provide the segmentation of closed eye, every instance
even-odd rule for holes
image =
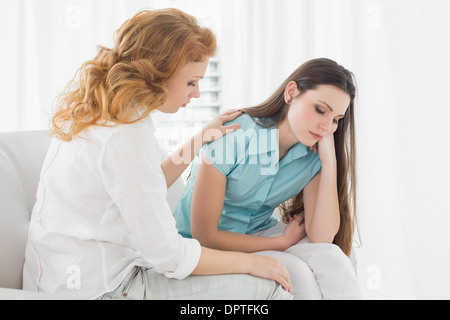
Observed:
[[[321,110],[319,106],[316,106],[315,109],[316,112],[321,115],[323,115],[326,113],[322,110]]]
[[[324,115],[326,112],[322,110],[319,106],[316,106],[315,109],[316,112],[321,115]],[[339,119],[333,119],[333,123],[336,124],[340,123],[339,122],[339,120],[340,120],[344,117],[340,117]]]

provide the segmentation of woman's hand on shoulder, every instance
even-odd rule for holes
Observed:
[[[237,123],[226,126],[224,124],[231,121],[235,119],[243,113],[239,110],[231,110],[217,116],[212,120],[203,128],[202,132],[203,140],[203,144],[211,142],[223,136],[240,128],[240,124]]]

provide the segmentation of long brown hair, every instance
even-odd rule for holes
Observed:
[[[345,254],[350,255],[356,221],[356,159],[355,136],[355,112],[354,102],[356,94],[356,87],[353,73],[329,59],[321,58],[311,60],[305,63],[292,73],[274,93],[265,102],[253,107],[242,109],[242,111],[248,114],[261,125],[267,127],[273,127],[285,119],[289,106],[285,101],[284,96],[285,89],[291,81],[295,81],[301,94],[314,89],[320,85],[332,85],[345,91],[351,98],[349,106],[344,117],[340,122],[337,130],[334,135],[337,163],[337,187],[339,199],[340,219],[340,226],[333,243],[339,246]],[[289,218],[297,214],[304,214],[303,190],[299,194],[281,205],[283,221],[287,222]]]
[[[216,48],[216,38],[211,30],[199,26],[195,18],[177,9],[164,9],[152,11],[143,10],[124,23],[115,33],[115,45],[112,49],[100,46],[96,57],[82,65],[64,91],[57,97],[56,104],[57,110],[53,116],[51,132],[62,141],[70,141],[83,130],[92,125],[105,126],[134,123],[148,116],[150,112],[162,106],[167,99],[167,81],[190,62],[200,62],[214,55]],[[75,81],[78,73],[79,80]]]

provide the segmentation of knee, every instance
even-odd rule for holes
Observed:
[[[326,257],[331,260],[336,261],[342,262],[349,263],[351,262],[349,257],[344,253],[340,247],[334,244],[327,244],[323,243],[325,244],[320,244],[320,248],[319,248],[318,252],[320,252],[320,255]]]
[[[342,251],[340,247],[334,244],[324,243],[310,243],[301,245],[296,248],[292,248],[293,253],[300,257],[310,265],[315,262],[322,264],[337,265],[346,265],[351,264],[350,258]]]
[[[324,251],[328,252],[330,255],[338,257],[347,257],[340,247],[334,244],[323,243]]]
[[[293,291],[294,299],[297,300],[321,300],[322,296],[317,280],[313,272],[306,262],[305,262],[298,257],[290,254],[285,254],[284,259],[280,260],[289,272],[290,277]]]

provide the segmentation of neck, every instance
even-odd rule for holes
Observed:
[[[278,126],[278,130],[279,152],[279,160],[283,159],[287,154],[288,153],[290,148],[295,145],[298,141],[294,134],[293,133],[289,125],[286,117]]]

